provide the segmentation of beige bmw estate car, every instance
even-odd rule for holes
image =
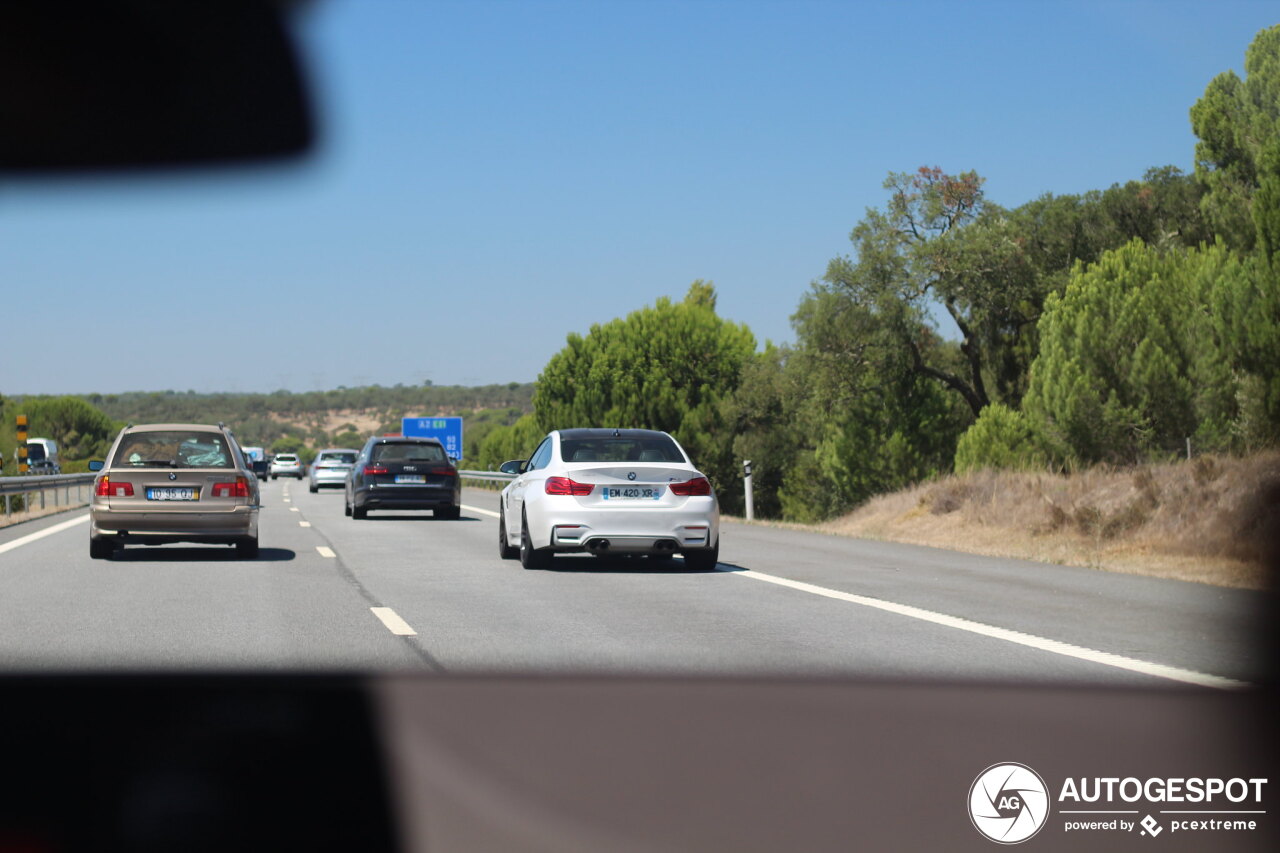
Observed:
[[[129,425],[119,433],[105,461],[91,461],[90,469],[98,472],[90,512],[90,557],[104,560],[127,544],[165,544],[179,542],[234,545],[241,557],[254,558],[258,554],[259,483],[232,433],[223,425],[171,424]]]

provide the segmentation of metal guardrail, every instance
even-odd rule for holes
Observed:
[[[0,494],[3,498],[4,512],[6,517],[12,514],[12,495],[39,495],[38,507],[33,505],[33,501],[23,499],[24,509],[46,509],[51,502],[54,508],[87,505],[86,487],[92,487],[96,475],[92,473],[81,474],[10,476],[0,477]]]
[[[508,482],[515,479],[516,475],[490,471],[480,471],[464,470],[458,469],[459,478],[466,479],[483,480],[504,482]]]
[[[21,476],[0,476],[0,495],[3,499],[4,513],[6,517],[13,513],[11,495],[39,495],[38,506],[33,506],[34,501],[23,501],[24,509],[46,510],[51,503],[54,508],[84,505],[88,504],[88,497],[85,493],[86,487],[91,487],[96,475],[92,473],[77,474]],[[500,482],[508,482],[514,479],[515,475],[491,471],[458,470],[459,477],[466,479]]]

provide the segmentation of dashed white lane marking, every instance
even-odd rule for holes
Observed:
[[[85,522],[89,520],[89,515],[85,514],[69,520],[61,522],[43,530],[18,538],[6,543],[0,544],[0,553],[4,553],[48,536],[58,533]]]
[[[329,547],[321,545],[315,548],[322,557],[331,558],[335,558],[336,556],[335,552]]]
[[[500,518],[500,513],[485,509],[466,505],[461,505],[461,509],[465,510],[469,512],[477,513],[495,518]]]
[[[294,507],[290,507],[290,511],[295,512],[300,512],[299,508]]]
[[[837,600],[869,607],[923,621],[1044,651],[1160,678],[1207,687],[1225,689],[1247,687],[1243,681],[1145,661],[1096,650],[897,603],[844,592],[751,570],[722,570],[737,576],[765,582]]]
[[[388,607],[371,607],[371,612],[394,634],[398,636],[416,636],[416,632],[392,609]]]
[[[304,528],[311,527],[311,523],[308,521],[303,520],[305,521],[299,521],[299,526]]]

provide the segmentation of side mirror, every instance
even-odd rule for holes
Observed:
[[[523,473],[525,469],[525,460],[511,460],[505,462],[500,465],[499,470],[502,473],[517,475]]]
[[[88,468],[90,472],[97,472],[103,470],[105,463],[101,460],[93,460],[88,463]]]

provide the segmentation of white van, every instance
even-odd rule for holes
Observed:
[[[27,442],[27,455],[28,473],[33,475],[42,474],[61,474],[56,442],[50,439],[42,438],[30,438]]]

